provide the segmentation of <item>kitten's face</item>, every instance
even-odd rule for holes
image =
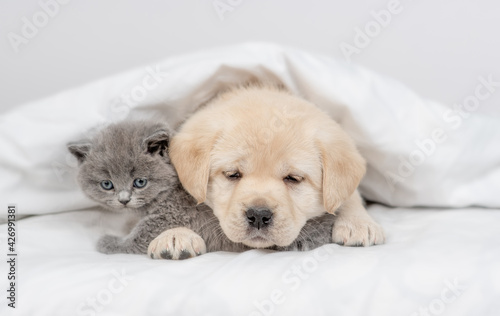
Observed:
[[[80,169],[78,175],[78,182],[86,195],[106,208],[117,211],[138,209],[150,203],[162,192],[169,190],[177,181],[177,176],[167,156],[168,133],[162,129],[163,133],[158,133],[158,129],[142,124],[122,124],[109,126],[88,143],[88,148],[77,152],[70,147],[70,151],[80,160]]]
[[[131,209],[136,209],[150,203],[161,192],[166,190],[166,187],[170,186],[175,174],[171,165],[166,163],[147,154],[140,154],[134,157],[123,157],[111,155],[104,155],[100,152],[96,152],[89,156],[87,162],[81,166],[78,178],[80,185],[87,196],[98,202],[105,207],[112,210]]]

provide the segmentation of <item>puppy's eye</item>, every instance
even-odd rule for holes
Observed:
[[[294,184],[300,183],[303,179],[303,178],[298,176],[288,175],[283,180],[284,182]]]
[[[103,182],[102,180],[100,184],[101,186],[104,190],[110,190],[114,188],[112,181],[108,180],[104,180]]]
[[[135,179],[133,183],[133,186],[137,188],[141,188],[145,187],[147,183],[147,179],[141,178],[137,178],[139,179]]]
[[[224,176],[225,175],[227,179],[232,180],[239,180],[242,176],[240,172],[238,171],[227,171],[229,172],[224,172]]]

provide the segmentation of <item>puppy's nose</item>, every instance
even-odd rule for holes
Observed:
[[[270,224],[272,219],[272,213],[269,209],[265,208],[251,208],[246,211],[246,213],[247,221],[251,227],[256,227],[254,228],[260,229]]]

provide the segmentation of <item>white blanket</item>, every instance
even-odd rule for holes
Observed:
[[[496,93],[499,84],[487,76],[478,80],[478,95],[466,99],[477,99],[479,105],[473,110],[458,114],[452,111],[453,107],[421,99],[404,86],[363,69],[327,58],[268,44],[248,44],[168,59],[162,62],[99,81],[16,109],[0,118],[0,165],[1,169],[0,204],[18,203],[21,214],[39,214],[79,209],[95,205],[85,198],[76,185],[75,178],[76,163],[65,149],[65,143],[82,137],[89,128],[128,117],[151,116],[167,120],[174,126],[222,87],[255,78],[281,81],[291,90],[314,102],[339,122],[355,140],[363,155],[368,161],[368,171],[361,185],[361,193],[370,200],[396,206],[425,206],[458,207],[473,205],[500,207],[500,194],[491,194],[492,188],[500,188],[500,119],[480,114],[480,95]]]
[[[363,69],[327,58],[273,45],[257,43],[213,50],[175,58],[99,81],[13,110],[0,118],[0,204],[6,211],[8,202],[17,205],[19,215],[38,215],[17,221],[17,308],[13,310],[0,298],[1,316],[6,311],[13,315],[425,315],[496,315],[500,309],[500,263],[498,228],[500,213],[494,209],[436,209],[472,206],[500,208],[500,120],[482,114],[480,106],[483,95],[497,93],[498,83],[487,76],[478,78],[477,94],[465,98],[461,112],[453,112],[453,107],[421,99],[402,85]],[[174,126],[222,87],[255,79],[280,81],[292,91],[314,102],[339,122],[354,139],[368,162],[368,172],[361,185],[361,192],[369,200],[400,208],[373,205],[368,209],[387,231],[387,245],[357,249],[328,244],[315,251],[278,253],[256,250],[240,254],[214,253],[180,262],[150,260],[144,256],[99,254],[93,249],[97,238],[105,232],[123,232],[124,220],[101,214],[80,191],[75,182],[76,163],[65,149],[65,143],[83,137],[89,128],[130,117],[154,117],[168,121]],[[0,225],[0,246],[7,248],[7,224]],[[7,281],[8,263],[2,259],[0,279]],[[435,207],[426,209],[410,208],[415,206]],[[5,210],[0,220],[7,218]]]
[[[15,310],[6,307],[5,292],[0,299],[0,315],[111,315],[360,315],[466,315],[497,316],[500,309],[500,242],[498,236],[499,211],[479,209],[392,209],[375,205],[368,210],[387,231],[387,244],[368,248],[327,245],[310,252],[275,252],[254,250],[239,254],[218,252],[183,261],[150,260],[146,255],[105,255],[94,251],[95,242],[101,233],[115,231],[108,229],[116,219],[96,211],[81,211],[31,217],[19,221],[18,302]],[[1,225],[1,235],[4,246],[5,225]],[[5,278],[7,269],[2,269],[1,278]]]

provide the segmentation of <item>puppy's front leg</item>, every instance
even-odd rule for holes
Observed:
[[[369,246],[379,244],[383,244],[385,241],[385,236],[382,227],[373,220],[364,207],[358,191],[356,190],[350,198],[335,212],[336,220],[335,220],[332,232],[332,241],[335,243],[347,246]]]
[[[149,244],[148,251],[148,255],[153,259],[169,259],[180,260],[198,256],[199,255],[206,253],[206,245],[202,237],[190,229],[185,227],[178,227],[166,230],[157,237]]]

